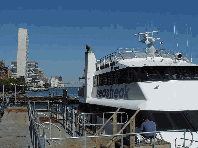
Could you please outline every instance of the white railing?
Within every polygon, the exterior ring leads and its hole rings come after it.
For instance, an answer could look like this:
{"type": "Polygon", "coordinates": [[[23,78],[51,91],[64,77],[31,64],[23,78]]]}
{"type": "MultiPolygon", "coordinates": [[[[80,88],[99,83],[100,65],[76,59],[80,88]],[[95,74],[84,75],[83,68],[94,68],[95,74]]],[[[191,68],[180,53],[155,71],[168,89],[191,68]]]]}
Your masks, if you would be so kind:
{"type": "MultiPolygon", "coordinates": [[[[97,61],[96,66],[97,69],[102,69],[100,68],[106,65],[110,65],[110,63],[116,62],[122,59],[124,60],[124,59],[141,58],[155,57],[170,58],[173,60],[176,60],[176,56],[173,54],[165,53],[161,50],[160,49],[155,52],[154,54],[150,52],[148,48],[119,48],[114,52],[104,57],[97,61]]],[[[189,59],[185,56],[182,56],[181,59],[182,60],[187,62],[190,63],[189,59]]]]}

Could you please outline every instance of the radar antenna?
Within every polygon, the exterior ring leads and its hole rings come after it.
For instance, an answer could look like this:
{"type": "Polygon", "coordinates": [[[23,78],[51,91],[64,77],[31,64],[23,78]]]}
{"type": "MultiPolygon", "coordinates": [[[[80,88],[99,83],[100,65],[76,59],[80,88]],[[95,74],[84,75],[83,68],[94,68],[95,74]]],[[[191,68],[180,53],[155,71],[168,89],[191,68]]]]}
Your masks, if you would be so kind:
{"type": "Polygon", "coordinates": [[[160,40],[160,38],[157,38],[149,37],[149,34],[157,33],[160,31],[151,31],[153,32],[148,32],[135,34],[136,37],[138,34],[139,38],[139,42],[141,42],[147,44],[147,46],[151,53],[153,53],[153,58],[154,56],[154,52],[155,54],[156,50],[153,45],[155,41],[156,40],[160,40]],[[145,38],[142,40],[140,40],[140,35],[145,35],[143,37],[145,38]],[[150,42],[149,40],[150,38],[150,42]]]}

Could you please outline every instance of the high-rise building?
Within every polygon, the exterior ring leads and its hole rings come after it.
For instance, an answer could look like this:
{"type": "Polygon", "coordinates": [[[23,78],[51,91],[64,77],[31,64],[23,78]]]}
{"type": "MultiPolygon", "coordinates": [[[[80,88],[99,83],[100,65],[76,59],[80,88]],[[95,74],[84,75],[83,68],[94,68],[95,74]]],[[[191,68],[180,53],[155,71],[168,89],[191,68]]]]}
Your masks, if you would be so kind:
{"type": "Polygon", "coordinates": [[[57,79],[60,77],[56,76],[53,78],[57,79]]]}
{"type": "Polygon", "coordinates": [[[16,78],[17,76],[17,61],[12,61],[10,66],[10,70],[12,73],[13,78],[16,78]]]}
{"type": "Polygon", "coordinates": [[[0,62],[0,79],[7,79],[8,77],[8,70],[9,72],[8,67],[5,67],[5,61],[3,60],[1,61],[0,62]]]}
{"type": "Polygon", "coordinates": [[[27,78],[28,82],[38,83],[39,79],[38,78],[38,63],[35,61],[29,61],[27,65],[27,78]]]}
{"type": "Polygon", "coordinates": [[[58,79],[60,81],[62,81],[62,77],[60,75],[58,79]]]}
{"type": "Polygon", "coordinates": [[[5,60],[1,60],[0,63],[0,67],[5,67],[5,60]]]}
{"type": "Polygon", "coordinates": [[[19,28],[18,31],[18,42],[17,57],[17,77],[24,76],[26,79],[27,73],[26,74],[27,67],[28,51],[28,45],[29,41],[28,38],[28,34],[27,29],[21,28],[19,28]]]}
{"type": "Polygon", "coordinates": [[[43,69],[39,68],[38,69],[38,78],[39,80],[43,80],[44,74],[43,69]]]}

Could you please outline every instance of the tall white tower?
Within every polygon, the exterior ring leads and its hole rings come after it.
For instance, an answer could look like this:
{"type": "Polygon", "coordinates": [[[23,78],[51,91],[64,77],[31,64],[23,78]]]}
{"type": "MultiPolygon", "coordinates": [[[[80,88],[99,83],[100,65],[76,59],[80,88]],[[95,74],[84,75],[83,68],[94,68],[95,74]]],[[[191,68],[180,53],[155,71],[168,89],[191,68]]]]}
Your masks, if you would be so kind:
{"type": "Polygon", "coordinates": [[[24,76],[26,79],[26,73],[27,75],[26,71],[27,67],[28,53],[28,45],[29,41],[28,38],[28,34],[27,29],[21,28],[19,28],[18,31],[18,42],[17,57],[17,77],[24,76]]]}

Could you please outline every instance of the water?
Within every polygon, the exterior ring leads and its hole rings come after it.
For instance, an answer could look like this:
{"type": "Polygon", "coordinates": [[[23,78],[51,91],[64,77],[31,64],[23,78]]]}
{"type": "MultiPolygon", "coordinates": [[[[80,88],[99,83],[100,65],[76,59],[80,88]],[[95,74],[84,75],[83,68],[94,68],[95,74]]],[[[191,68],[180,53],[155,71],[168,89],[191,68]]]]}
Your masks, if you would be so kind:
{"type": "MultiPolygon", "coordinates": [[[[26,92],[26,96],[49,96],[49,91],[51,94],[52,97],[54,95],[52,94],[57,95],[63,95],[63,90],[66,89],[71,98],[72,97],[77,97],[78,95],[78,88],[76,87],[68,87],[66,88],[61,88],[57,89],[55,88],[51,88],[47,91],[37,92],[26,92]]],[[[35,109],[47,109],[47,103],[38,103],[40,104],[35,104],[35,109]]],[[[78,105],[76,104],[71,104],[68,106],[70,110],[71,109],[73,108],[71,107],[78,107],[78,105]]],[[[61,105],[60,109],[62,112],[62,108],[63,108],[61,105]]],[[[33,102],[32,105],[34,106],[33,102]]]]}
{"type": "Polygon", "coordinates": [[[68,87],[66,88],[61,88],[55,89],[57,88],[51,88],[47,91],[37,92],[26,92],[26,96],[49,96],[49,91],[51,94],[51,96],[56,95],[63,95],[63,89],[66,89],[68,93],[68,95],[69,93],[71,97],[76,97],[78,94],[78,88],[76,87],[68,87]]]}

